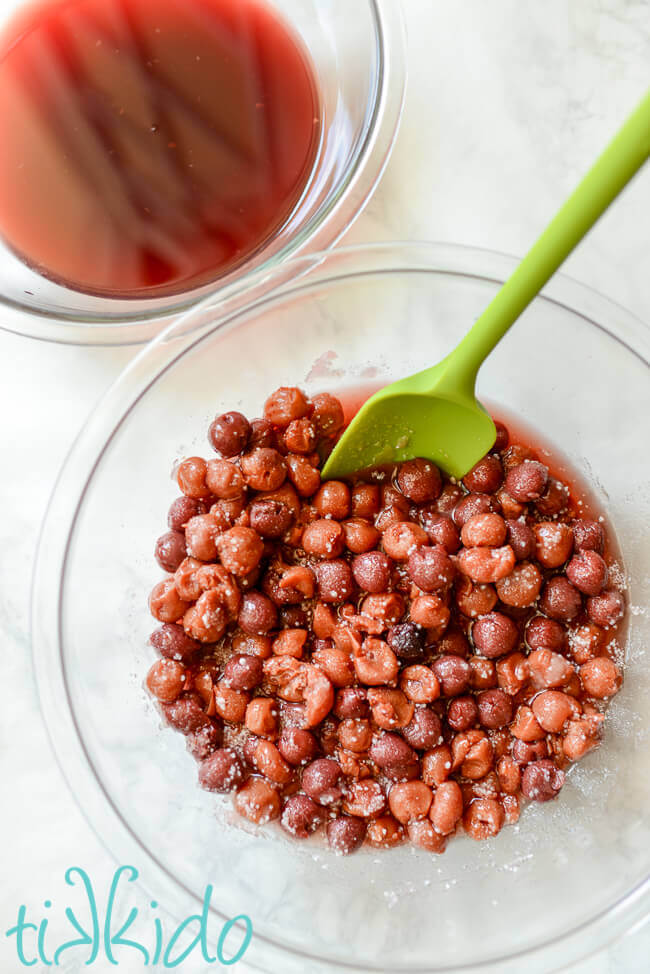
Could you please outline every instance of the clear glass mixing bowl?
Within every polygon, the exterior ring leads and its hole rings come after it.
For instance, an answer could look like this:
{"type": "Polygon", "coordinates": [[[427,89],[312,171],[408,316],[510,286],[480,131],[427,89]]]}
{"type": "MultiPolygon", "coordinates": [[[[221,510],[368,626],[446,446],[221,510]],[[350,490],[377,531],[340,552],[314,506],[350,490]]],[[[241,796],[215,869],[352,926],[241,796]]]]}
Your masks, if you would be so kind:
{"type": "MultiPolygon", "coordinates": [[[[0,239],[0,328],[46,340],[83,344],[125,344],[143,342],[157,334],[173,317],[218,288],[225,301],[226,296],[248,286],[249,276],[261,270],[270,271],[292,254],[327,249],[343,234],[363,208],[375,188],[396,137],[405,89],[405,37],[400,5],[394,0],[268,0],[304,42],[314,69],[322,107],[321,139],[310,181],[288,220],[277,233],[246,262],[202,288],[164,298],[123,300],[94,297],[48,281],[23,263],[0,239]]],[[[28,0],[0,0],[0,28],[15,12],[28,0]]]]}
{"type": "Polygon", "coordinates": [[[266,394],[279,385],[297,383],[313,391],[397,378],[443,358],[477,316],[515,265],[509,257],[443,245],[394,244],[350,249],[293,262],[229,303],[204,303],[142,351],[93,413],[64,466],[44,527],[33,590],[33,650],[43,709],[64,774],[92,825],[121,863],[135,863],[157,900],[179,917],[194,911],[208,881],[214,883],[213,917],[250,914],[256,935],[248,958],[267,971],[295,972],[330,970],[549,972],[616,937],[646,914],[650,905],[650,839],[649,624],[650,552],[647,540],[650,506],[648,331],[642,323],[601,296],[560,276],[530,307],[481,370],[478,392],[541,431],[566,454],[591,485],[615,526],[629,578],[630,617],[625,688],[611,705],[604,744],[573,769],[557,803],[525,808],[518,825],[481,844],[459,837],[440,858],[409,848],[338,859],[312,841],[300,846],[274,834],[258,837],[229,824],[228,803],[198,789],[195,767],[179,734],[162,728],[141,684],[152,657],[146,595],[158,576],[151,551],[176,488],[170,476],[175,459],[208,449],[204,434],[213,415],[229,407],[258,415],[266,394]]]}

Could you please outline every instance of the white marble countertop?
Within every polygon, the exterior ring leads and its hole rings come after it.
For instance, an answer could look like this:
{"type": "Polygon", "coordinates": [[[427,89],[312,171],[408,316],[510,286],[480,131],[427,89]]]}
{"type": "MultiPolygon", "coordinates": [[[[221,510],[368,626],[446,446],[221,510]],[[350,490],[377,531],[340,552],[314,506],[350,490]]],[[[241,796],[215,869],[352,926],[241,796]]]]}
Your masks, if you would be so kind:
{"type": "MultiPolygon", "coordinates": [[[[409,89],[402,127],[393,155],[375,198],[347,236],[347,242],[401,238],[445,240],[522,254],[647,86],[650,60],[650,0],[547,0],[541,5],[512,0],[456,0],[452,3],[404,0],[409,36],[409,89]]],[[[0,970],[10,972],[23,970],[4,932],[14,923],[21,902],[44,916],[43,900],[61,893],[65,867],[82,864],[99,887],[107,887],[115,866],[72,799],[54,761],[40,716],[29,652],[28,619],[29,584],[40,522],[59,466],[92,405],[134,354],[130,349],[88,349],[41,344],[0,331],[0,444],[2,448],[0,596],[3,689],[0,713],[0,755],[2,856],[0,970]]],[[[570,260],[566,272],[631,309],[650,323],[649,239],[650,172],[637,178],[570,260]]],[[[571,974],[635,974],[649,969],[650,926],[571,969],[571,974]]],[[[73,972],[83,968],[64,957],[61,968],[73,972]]],[[[139,963],[120,965],[120,970],[141,970],[139,963]]],[[[183,971],[202,970],[187,962],[183,971]]]]}

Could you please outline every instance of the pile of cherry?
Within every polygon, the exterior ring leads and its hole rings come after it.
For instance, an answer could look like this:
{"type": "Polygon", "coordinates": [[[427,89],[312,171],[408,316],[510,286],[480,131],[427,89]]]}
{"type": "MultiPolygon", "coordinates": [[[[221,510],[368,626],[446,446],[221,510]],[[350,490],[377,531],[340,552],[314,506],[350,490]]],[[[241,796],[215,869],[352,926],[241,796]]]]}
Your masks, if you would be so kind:
{"type": "Polygon", "coordinates": [[[560,482],[526,445],[511,442],[502,423],[494,449],[459,484],[442,475],[432,462],[419,458],[348,481],[321,481],[320,468],[344,426],[343,406],[329,393],[307,398],[299,389],[283,387],[268,397],[262,418],[249,421],[238,411],[219,415],[208,430],[217,459],[187,458],[177,468],[181,496],[170,505],[169,531],[157,540],[156,558],[168,575],[152,589],[149,608],[161,625],[150,638],[159,656],[146,680],[169,724],[184,734],[204,789],[234,793],[234,807],[247,820],[260,824],[277,818],[288,833],[302,839],[324,826],[331,849],[348,854],[364,843],[387,848],[407,840],[432,852],[443,852],[449,836],[461,828],[475,839],[485,839],[519,818],[521,798],[544,802],[556,797],[565,782],[565,769],[600,743],[606,701],[620,689],[622,678],[616,660],[625,605],[621,592],[610,583],[609,545],[603,520],[586,519],[570,485],[560,482]]]}

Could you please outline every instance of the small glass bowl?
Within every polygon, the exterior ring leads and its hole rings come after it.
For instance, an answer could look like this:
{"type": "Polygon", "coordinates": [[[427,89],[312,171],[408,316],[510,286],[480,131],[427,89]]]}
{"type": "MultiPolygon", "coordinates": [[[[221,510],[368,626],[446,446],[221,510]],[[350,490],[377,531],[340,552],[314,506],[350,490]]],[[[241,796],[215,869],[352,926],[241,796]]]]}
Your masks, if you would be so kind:
{"type": "Polygon", "coordinates": [[[603,745],[571,770],[558,802],[525,807],[519,823],[486,843],[459,837],[438,857],[410,847],[337,859],[314,840],[293,844],[274,831],[258,836],[233,825],[229,802],[197,788],[196,769],[180,735],[162,725],[141,684],[153,657],[146,595],[159,576],[151,552],[177,488],[171,477],[175,459],[196,453],[210,455],[205,432],[216,412],[234,408],[258,416],[266,395],[281,384],[299,384],[311,392],[393,380],[439,360],[454,346],[515,266],[512,258],[446,245],[393,244],[340,250],[295,261],[255,280],[246,296],[201,304],[139,354],[93,413],[64,466],[43,529],[33,594],[33,652],[43,710],[63,772],[90,822],[119,862],[137,865],[145,885],[176,918],[194,913],[207,883],[214,884],[210,929],[219,931],[223,917],[248,913],[256,931],[248,959],[269,971],[474,971],[545,974],[609,942],[647,914],[650,904],[650,736],[648,729],[650,690],[650,551],[646,540],[650,508],[648,330],[636,318],[596,293],[558,275],[491,355],[480,373],[479,395],[538,430],[570,458],[615,526],[625,566],[630,609],[625,686],[610,706],[603,745]]]}
{"type": "MultiPolygon", "coordinates": [[[[287,221],[277,233],[244,263],[201,288],[162,298],[121,300],[88,295],[51,282],[28,267],[0,240],[0,328],[45,340],[68,343],[105,345],[140,343],[153,338],[173,317],[216,290],[223,299],[247,287],[250,276],[262,270],[270,272],[290,255],[327,249],[344,233],[364,207],[379,180],[396,137],[405,91],[405,37],[400,5],[389,0],[268,0],[303,41],[312,63],[321,100],[322,118],[321,140],[308,185],[287,221]]],[[[0,28],[26,1],[7,0],[0,9],[0,28]]]]}

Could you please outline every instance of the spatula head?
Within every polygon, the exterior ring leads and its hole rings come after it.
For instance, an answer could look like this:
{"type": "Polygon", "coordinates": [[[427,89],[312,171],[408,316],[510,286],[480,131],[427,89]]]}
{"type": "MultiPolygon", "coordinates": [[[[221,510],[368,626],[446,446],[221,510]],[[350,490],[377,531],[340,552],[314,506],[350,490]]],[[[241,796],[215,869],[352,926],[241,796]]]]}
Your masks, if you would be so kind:
{"type": "Polygon", "coordinates": [[[373,395],[361,408],[347,428],[328,459],[322,472],[323,479],[341,478],[379,465],[401,462],[418,457],[430,459],[448,475],[461,478],[492,448],[496,439],[496,428],[490,416],[473,397],[456,394],[447,396],[440,392],[418,393],[399,391],[400,383],[395,383],[373,395]]]}

